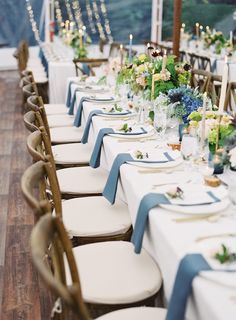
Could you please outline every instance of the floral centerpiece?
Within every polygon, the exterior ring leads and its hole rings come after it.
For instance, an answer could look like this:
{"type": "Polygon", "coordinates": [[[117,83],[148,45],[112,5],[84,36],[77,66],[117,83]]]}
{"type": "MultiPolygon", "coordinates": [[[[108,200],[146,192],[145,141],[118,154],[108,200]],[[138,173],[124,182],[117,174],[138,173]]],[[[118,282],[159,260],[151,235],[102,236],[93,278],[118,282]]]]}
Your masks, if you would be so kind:
{"type": "MultiPolygon", "coordinates": [[[[236,128],[235,124],[231,116],[227,114],[221,115],[216,111],[212,110],[206,111],[205,128],[205,139],[208,139],[209,144],[209,148],[211,152],[215,152],[215,150],[219,148],[223,148],[228,138],[232,135],[236,128]]],[[[189,124],[189,130],[194,130],[200,138],[202,130],[202,108],[200,108],[196,111],[194,111],[188,116],[189,124]]]]}
{"type": "Polygon", "coordinates": [[[73,32],[70,44],[70,45],[74,50],[76,59],[77,58],[86,58],[88,54],[87,50],[88,44],[89,46],[92,42],[91,39],[87,34],[86,32],[80,29],[81,30],[76,30],[73,32]]]}
{"type": "Polygon", "coordinates": [[[204,39],[204,43],[206,48],[209,48],[211,46],[215,46],[215,52],[220,55],[222,47],[224,47],[224,45],[226,42],[226,40],[224,34],[222,32],[218,31],[219,32],[211,33],[206,33],[204,39]]]}
{"type": "Polygon", "coordinates": [[[232,44],[230,40],[227,40],[223,33],[219,31],[220,32],[217,32],[212,34],[210,33],[206,33],[204,37],[204,44],[206,48],[209,48],[210,46],[214,46],[214,50],[216,54],[220,54],[222,49],[226,49],[225,50],[228,55],[232,55],[232,53],[236,50],[236,46],[232,44]]]}
{"type": "Polygon", "coordinates": [[[155,100],[155,104],[168,109],[169,116],[178,118],[181,122],[188,123],[188,116],[194,111],[199,109],[203,104],[203,94],[199,93],[197,88],[194,89],[188,86],[181,86],[178,88],[171,89],[166,93],[161,93],[157,99],[155,100]]]}
{"type": "Polygon", "coordinates": [[[165,57],[165,64],[163,68],[163,55],[160,51],[154,50],[151,55],[142,54],[138,56],[133,58],[133,63],[129,65],[125,64],[118,73],[117,80],[117,84],[128,83],[130,86],[133,92],[138,93],[139,91],[143,91],[147,99],[151,99],[153,94],[153,98],[157,98],[160,93],[164,93],[179,86],[188,84],[191,76],[190,71],[190,66],[186,63],[176,63],[173,56],[165,57]],[[154,80],[154,86],[152,85],[154,80]]]}

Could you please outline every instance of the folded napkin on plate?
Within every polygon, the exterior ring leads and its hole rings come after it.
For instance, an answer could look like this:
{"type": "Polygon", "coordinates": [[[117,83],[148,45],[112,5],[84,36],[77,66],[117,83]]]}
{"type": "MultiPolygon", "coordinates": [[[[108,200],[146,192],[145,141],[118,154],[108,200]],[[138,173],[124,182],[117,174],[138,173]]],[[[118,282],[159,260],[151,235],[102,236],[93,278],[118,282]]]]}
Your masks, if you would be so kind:
{"type": "MultiPolygon", "coordinates": [[[[133,233],[131,240],[135,247],[135,252],[140,253],[142,246],[142,242],[145,229],[146,225],[148,219],[149,211],[155,207],[161,205],[167,205],[176,204],[176,199],[171,199],[163,193],[149,193],[143,197],[140,203],[137,215],[133,233]]],[[[205,198],[199,199],[198,203],[188,204],[185,204],[184,199],[179,199],[177,204],[182,206],[186,205],[191,206],[209,204],[221,201],[210,191],[207,193],[209,197],[206,204],[205,198]]]]}
{"type": "Polygon", "coordinates": [[[76,93],[80,91],[79,87],[78,89],[77,87],[74,92],[73,97],[70,102],[69,109],[69,110],[68,114],[70,115],[74,115],[74,108],[76,101],[76,93]]]}
{"type": "Polygon", "coordinates": [[[81,141],[81,144],[82,142],[84,144],[88,142],[88,139],[90,128],[92,121],[93,116],[95,116],[99,114],[102,114],[103,112],[104,111],[98,109],[96,110],[91,111],[87,120],[83,134],[81,141]]]}
{"type": "Polygon", "coordinates": [[[95,144],[95,145],[90,161],[90,166],[94,168],[96,168],[100,166],[100,160],[101,150],[103,142],[103,137],[106,135],[111,134],[124,135],[128,136],[133,135],[138,135],[147,133],[146,129],[140,128],[140,131],[135,132],[121,133],[118,131],[115,132],[113,129],[109,128],[104,128],[99,131],[95,144]]]}
{"type": "Polygon", "coordinates": [[[115,201],[118,182],[119,177],[120,173],[120,166],[127,162],[133,162],[154,163],[166,163],[170,161],[174,161],[172,157],[167,153],[169,152],[164,152],[163,154],[166,159],[166,160],[155,161],[134,159],[129,153],[119,154],[117,156],[114,161],[106,184],[103,192],[103,196],[113,205],[115,201]]]}
{"type": "Polygon", "coordinates": [[[74,126],[79,127],[81,126],[82,115],[83,109],[83,103],[86,101],[108,101],[113,100],[113,98],[109,98],[105,99],[96,98],[92,99],[91,97],[82,97],[79,104],[75,118],[74,122],[74,126]]]}
{"type": "Polygon", "coordinates": [[[90,163],[89,163],[91,167],[96,168],[100,166],[100,160],[101,150],[103,142],[103,139],[106,135],[114,133],[114,130],[111,128],[102,128],[104,129],[100,129],[100,130],[97,137],[93,151],[91,156],[90,163]]]}
{"type": "Polygon", "coordinates": [[[192,283],[195,277],[202,271],[211,271],[212,269],[204,258],[201,254],[187,254],[181,261],[179,265],[174,284],[169,304],[167,313],[166,320],[185,320],[185,314],[187,303],[188,298],[192,291],[192,283]]]}
{"type": "Polygon", "coordinates": [[[78,85],[78,82],[74,81],[70,81],[68,87],[67,95],[66,104],[67,107],[70,108],[71,98],[71,88],[72,84],[74,84],[78,85]]]}

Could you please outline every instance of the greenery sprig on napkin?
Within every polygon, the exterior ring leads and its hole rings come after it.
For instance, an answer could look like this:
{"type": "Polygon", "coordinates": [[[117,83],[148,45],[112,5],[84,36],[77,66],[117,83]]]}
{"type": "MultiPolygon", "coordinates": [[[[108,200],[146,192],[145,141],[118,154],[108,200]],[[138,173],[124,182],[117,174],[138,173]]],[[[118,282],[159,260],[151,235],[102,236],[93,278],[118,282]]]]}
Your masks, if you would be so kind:
{"type": "Polygon", "coordinates": [[[148,159],[149,158],[149,154],[147,152],[143,152],[139,150],[138,149],[135,153],[135,158],[140,160],[144,159],[148,159]]]}
{"type": "Polygon", "coordinates": [[[180,187],[176,186],[178,187],[172,189],[165,193],[172,199],[175,199],[180,198],[178,199],[183,199],[184,192],[183,191],[180,187]]]}
{"type": "Polygon", "coordinates": [[[221,246],[221,250],[215,253],[214,258],[220,262],[221,264],[228,263],[236,262],[236,252],[231,252],[229,248],[227,248],[223,243],[221,246]]]}
{"type": "Polygon", "coordinates": [[[120,112],[124,111],[122,110],[124,109],[117,104],[113,104],[115,105],[113,106],[109,109],[106,111],[110,113],[120,112]]]}
{"type": "Polygon", "coordinates": [[[129,127],[128,123],[127,123],[123,124],[123,126],[118,130],[121,131],[122,131],[126,133],[131,132],[132,132],[132,127],[129,127]]]}

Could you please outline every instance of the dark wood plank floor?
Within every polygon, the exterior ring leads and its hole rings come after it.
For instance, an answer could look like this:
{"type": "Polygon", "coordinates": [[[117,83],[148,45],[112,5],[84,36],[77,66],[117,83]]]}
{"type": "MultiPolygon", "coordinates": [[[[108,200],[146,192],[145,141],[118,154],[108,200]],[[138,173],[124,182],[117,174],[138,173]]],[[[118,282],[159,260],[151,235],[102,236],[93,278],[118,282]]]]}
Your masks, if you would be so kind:
{"type": "Polygon", "coordinates": [[[0,320],[27,320],[50,319],[50,298],[46,289],[42,286],[34,269],[31,261],[29,241],[31,231],[34,224],[34,216],[22,197],[20,187],[20,181],[23,171],[32,163],[26,149],[26,138],[28,133],[24,127],[21,111],[21,91],[19,88],[19,78],[17,72],[0,72],[0,320]]]}

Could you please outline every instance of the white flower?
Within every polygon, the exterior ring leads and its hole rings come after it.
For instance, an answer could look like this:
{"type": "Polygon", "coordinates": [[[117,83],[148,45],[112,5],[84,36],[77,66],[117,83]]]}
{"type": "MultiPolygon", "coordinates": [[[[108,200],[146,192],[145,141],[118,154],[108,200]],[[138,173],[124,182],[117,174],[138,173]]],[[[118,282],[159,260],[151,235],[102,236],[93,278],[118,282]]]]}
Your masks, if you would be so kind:
{"type": "Polygon", "coordinates": [[[229,154],[230,158],[230,162],[232,167],[236,167],[236,147],[234,147],[234,148],[230,150],[229,154]]]}

